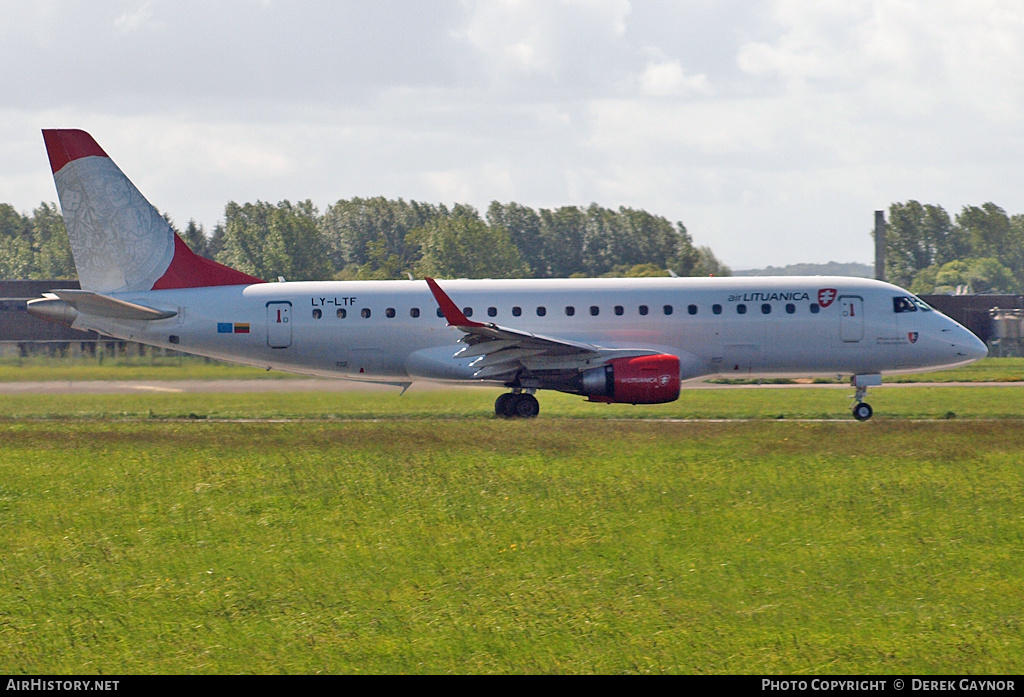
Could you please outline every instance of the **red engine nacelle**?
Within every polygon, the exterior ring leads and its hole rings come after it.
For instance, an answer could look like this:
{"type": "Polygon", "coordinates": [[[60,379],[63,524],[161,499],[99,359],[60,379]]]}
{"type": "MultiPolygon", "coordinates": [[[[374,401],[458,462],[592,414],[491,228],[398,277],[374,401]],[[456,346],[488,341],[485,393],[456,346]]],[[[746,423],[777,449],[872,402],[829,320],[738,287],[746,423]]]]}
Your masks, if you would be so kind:
{"type": "Polygon", "coordinates": [[[583,372],[583,392],[590,400],[613,403],[654,404],[675,401],[680,395],[680,362],[677,356],[662,354],[656,355],[614,359],[605,366],[583,372]]]}

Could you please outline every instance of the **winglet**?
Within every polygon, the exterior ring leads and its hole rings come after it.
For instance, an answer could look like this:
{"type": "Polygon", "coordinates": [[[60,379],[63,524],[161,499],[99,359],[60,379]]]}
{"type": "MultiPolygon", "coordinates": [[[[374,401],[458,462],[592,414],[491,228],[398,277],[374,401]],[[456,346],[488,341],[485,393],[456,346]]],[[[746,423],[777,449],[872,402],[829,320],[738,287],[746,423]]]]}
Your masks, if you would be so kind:
{"type": "Polygon", "coordinates": [[[469,320],[444,291],[440,287],[433,278],[426,277],[425,279],[449,326],[464,327],[482,327],[486,325],[469,320]]]}

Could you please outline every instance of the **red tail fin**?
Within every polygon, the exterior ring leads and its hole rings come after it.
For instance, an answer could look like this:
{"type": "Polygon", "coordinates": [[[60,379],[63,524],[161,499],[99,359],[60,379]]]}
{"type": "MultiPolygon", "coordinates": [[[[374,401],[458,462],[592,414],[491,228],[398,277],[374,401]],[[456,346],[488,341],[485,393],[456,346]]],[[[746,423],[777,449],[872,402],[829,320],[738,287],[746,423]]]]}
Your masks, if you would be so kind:
{"type": "Polygon", "coordinates": [[[165,273],[152,286],[153,290],[229,285],[244,285],[264,282],[263,280],[195,254],[176,233],[174,239],[174,255],[165,273]]]}
{"type": "Polygon", "coordinates": [[[180,288],[261,283],[260,279],[194,254],[88,133],[72,129],[47,129],[43,133],[79,278],[83,289],[106,292],[180,288]]]}

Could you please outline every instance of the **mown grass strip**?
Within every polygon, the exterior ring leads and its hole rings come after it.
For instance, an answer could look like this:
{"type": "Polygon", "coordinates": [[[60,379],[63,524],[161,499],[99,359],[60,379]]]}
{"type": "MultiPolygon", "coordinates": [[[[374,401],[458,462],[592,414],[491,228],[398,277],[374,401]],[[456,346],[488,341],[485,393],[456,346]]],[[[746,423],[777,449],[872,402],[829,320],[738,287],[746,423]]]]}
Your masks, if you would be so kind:
{"type": "Polygon", "coordinates": [[[10,357],[0,358],[0,382],[127,380],[208,380],[231,379],[279,379],[297,377],[291,374],[232,364],[191,356],[150,356],[105,355],[96,356],[52,357],[48,356],[10,357]]]}
{"type": "Polygon", "coordinates": [[[1023,650],[1024,584],[1018,561],[1024,549],[1024,475],[1019,465],[1024,435],[1017,422],[818,424],[678,424],[557,419],[522,422],[426,419],[332,424],[84,423],[0,424],[0,669],[10,673],[802,673],[1015,673],[1023,650]]]}
{"type": "MultiPolygon", "coordinates": [[[[181,393],[37,395],[5,395],[0,402],[0,421],[14,419],[316,419],[388,419],[417,420],[442,418],[494,420],[493,402],[500,391],[492,388],[417,391],[415,386],[402,397],[397,389],[387,392],[196,394],[181,393]]],[[[686,389],[677,402],[661,405],[611,405],[590,403],[580,397],[548,392],[540,393],[542,419],[851,419],[852,391],[834,388],[761,388],[731,389],[686,389]]],[[[875,388],[868,394],[878,419],[1019,419],[1024,417],[1024,394],[1019,387],[928,387],[875,388]]]]}
{"type": "MultiPolygon", "coordinates": [[[[284,379],[297,377],[292,374],[237,365],[186,355],[167,357],[153,355],[145,356],[116,355],[95,357],[82,356],[65,358],[42,356],[0,358],[0,382],[123,380],[206,380],[229,379],[284,379]]],[[[1012,382],[1024,380],[1024,358],[985,358],[976,363],[949,371],[886,376],[886,382],[1012,382]]],[[[725,382],[757,383],[757,380],[721,380],[725,382]]],[[[793,378],[762,381],[764,382],[793,382],[793,378]]],[[[836,382],[829,378],[820,382],[836,382]]]]}

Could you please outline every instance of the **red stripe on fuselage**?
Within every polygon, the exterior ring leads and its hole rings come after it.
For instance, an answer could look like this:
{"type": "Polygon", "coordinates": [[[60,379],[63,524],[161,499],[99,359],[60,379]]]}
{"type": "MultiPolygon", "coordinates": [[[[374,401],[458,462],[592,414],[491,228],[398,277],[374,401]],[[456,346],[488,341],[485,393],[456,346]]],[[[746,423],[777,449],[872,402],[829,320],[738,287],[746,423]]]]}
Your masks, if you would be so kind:
{"type": "Polygon", "coordinates": [[[71,161],[90,156],[109,157],[90,135],[84,131],[75,129],[45,129],[42,131],[52,171],[56,173],[71,161]]]}
{"type": "Polygon", "coordinates": [[[260,279],[197,255],[193,252],[180,237],[174,234],[174,255],[168,269],[152,288],[154,290],[231,285],[246,285],[265,282],[260,279]]]}

